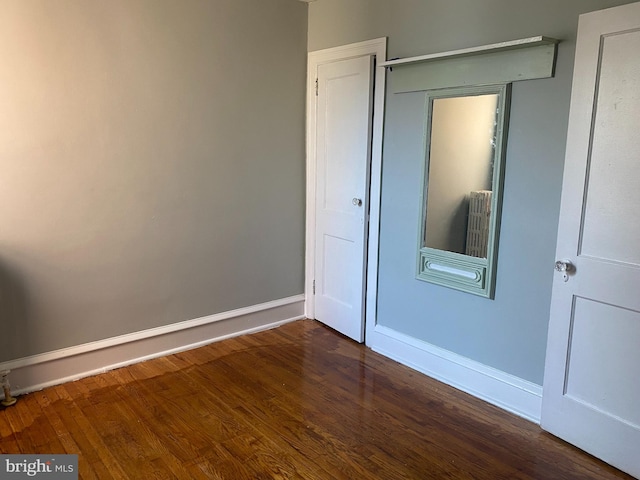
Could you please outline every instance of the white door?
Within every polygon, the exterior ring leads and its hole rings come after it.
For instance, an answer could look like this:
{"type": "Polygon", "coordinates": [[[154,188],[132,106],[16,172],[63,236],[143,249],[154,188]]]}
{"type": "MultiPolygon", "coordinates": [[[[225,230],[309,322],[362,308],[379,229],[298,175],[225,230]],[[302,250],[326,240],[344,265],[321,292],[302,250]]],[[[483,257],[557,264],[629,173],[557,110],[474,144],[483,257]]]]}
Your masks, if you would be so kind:
{"type": "Polygon", "coordinates": [[[316,164],[315,297],[315,318],[358,342],[364,341],[364,307],[368,197],[368,170],[371,146],[373,59],[371,55],[319,65],[317,71],[316,164]]]}
{"type": "Polygon", "coordinates": [[[543,395],[542,422],[543,428],[628,473],[640,478],[640,2],[580,16],[557,247],[558,261],[570,262],[568,280],[564,281],[563,272],[557,272],[554,279],[543,395]]]}

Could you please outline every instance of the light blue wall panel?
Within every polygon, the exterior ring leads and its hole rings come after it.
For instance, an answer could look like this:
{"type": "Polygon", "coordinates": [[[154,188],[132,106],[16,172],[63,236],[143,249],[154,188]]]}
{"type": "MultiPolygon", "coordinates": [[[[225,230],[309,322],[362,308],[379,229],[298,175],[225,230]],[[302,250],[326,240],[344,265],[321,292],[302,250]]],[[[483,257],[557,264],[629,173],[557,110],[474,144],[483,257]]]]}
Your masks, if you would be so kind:
{"type": "MultiPolygon", "coordinates": [[[[382,187],[378,313],[380,324],[538,384],[542,383],[569,105],[576,31],[579,14],[631,2],[624,0],[538,0],[534,1],[492,0],[402,0],[321,0],[310,4],[308,47],[310,51],[383,36],[389,37],[389,58],[414,56],[494,43],[539,35],[560,39],[555,78],[518,82],[513,85],[495,301],[415,280],[415,261],[420,189],[420,161],[418,150],[424,130],[424,108],[420,95],[405,94],[387,98],[388,127],[385,133],[382,187]]],[[[389,76],[389,89],[394,88],[392,72],[389,76]]]]}

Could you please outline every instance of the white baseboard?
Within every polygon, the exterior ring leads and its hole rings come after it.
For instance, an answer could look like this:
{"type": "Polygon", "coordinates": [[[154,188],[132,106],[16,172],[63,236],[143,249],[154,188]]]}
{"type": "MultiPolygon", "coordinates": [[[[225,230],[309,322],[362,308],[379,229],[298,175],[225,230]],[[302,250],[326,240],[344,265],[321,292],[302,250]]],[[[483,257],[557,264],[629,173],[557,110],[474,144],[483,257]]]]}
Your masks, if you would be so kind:
{"type": "Polygon", "coordinates": [[[540,424],[542,396],[542,387],[535,384],[451,352],[377,324],[367,339],[367,344],[375,351],[429,376],[499,407],[533,422],[540,424]]]}
{"type": "MultiPolygon", "coordinates": [[[[46,387],[75,380],[150,359],[187,350],[232,337],[277,327],[282,324],[303,318],[305,295],[295,296],[151,329],[23,358],[0,363],[0,371],[10,370],[11,393],[17,395],[39,390],[46,387]]],[[[1,391],[0,398],[4,398],[1,391]]]]}

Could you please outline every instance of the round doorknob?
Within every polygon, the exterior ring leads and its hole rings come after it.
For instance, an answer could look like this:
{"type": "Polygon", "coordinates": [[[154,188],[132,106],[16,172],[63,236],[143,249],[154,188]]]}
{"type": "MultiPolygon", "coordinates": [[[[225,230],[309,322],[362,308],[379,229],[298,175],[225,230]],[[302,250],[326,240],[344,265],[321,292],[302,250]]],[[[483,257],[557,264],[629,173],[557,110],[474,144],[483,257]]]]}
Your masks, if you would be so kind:
{"type": "Polygon", "coordinates": [[[572,263],[569,261],[563,261],[559,260],[555,262],[555,270],[559,272],[571,272],[574,268],[572,263]]]}
{"type": "Polygon", "coordinates": [[[555,262],[555,271],[562,273],[564,282],[567,282],[569,278],[569,274],[574,273],[575,269],[574,265],[569,261],[559,260],[555,262]]]}
{"type": "Polygon", "coordinates": [[[362,206],[362,200],[359,198],[353,198],[352,200],[352,204],[359,207],[362,206]]]}

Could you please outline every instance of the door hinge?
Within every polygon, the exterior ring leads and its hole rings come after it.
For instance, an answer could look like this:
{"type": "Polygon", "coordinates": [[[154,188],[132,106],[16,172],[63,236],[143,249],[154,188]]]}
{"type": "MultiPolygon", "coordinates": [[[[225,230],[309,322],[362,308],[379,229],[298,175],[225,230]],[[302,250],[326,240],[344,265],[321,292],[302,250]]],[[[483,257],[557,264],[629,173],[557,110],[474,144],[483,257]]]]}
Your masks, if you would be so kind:
{"type": "Polygon", "coordinates": [[[316,291],[316,284],[315,280],[313,280],[312,289],[313,294],[315,295],[316,291]]]}
{"type": "Polygon", "coordinates": [[[315,95],[318,96],[318,92],[319,86],[318,78],[316,78],[315,83],[315,95]]]}

